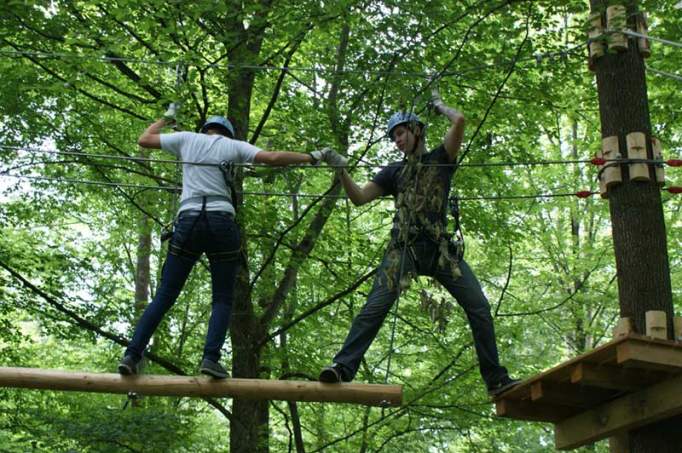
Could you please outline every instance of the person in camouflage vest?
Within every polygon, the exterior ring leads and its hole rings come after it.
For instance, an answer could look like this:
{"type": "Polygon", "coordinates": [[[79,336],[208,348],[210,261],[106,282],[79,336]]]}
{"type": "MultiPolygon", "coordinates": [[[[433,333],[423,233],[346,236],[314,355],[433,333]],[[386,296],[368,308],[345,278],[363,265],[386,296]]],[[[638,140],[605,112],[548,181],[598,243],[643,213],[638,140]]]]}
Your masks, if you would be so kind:
{"type": "MultiPolygon", "coordinates": [[[[519,381],[510,378],[506,369],[500,365],[493,323],[489,304],[474,273],[462,258],[461,242],[453,241],[447,231],[447,207],[451,183],[464,133],[464,115],[444,103],[435,91],[432,103],[435,110],[449,119],[451,123],[442,143],[427,153],[425,141],[425,124],[412,112],[398,112],[391,116],[387,125],[387,135],[404,155],[401,161],[392,163],[377,173],[372,180],[361,187],[356,184],[345,169],[340,170],[340,179],[351,201],[358,207],[381,196],[390,195],[394,197],[396,209],[389,245],[376,275],[372,289],[364,306],[353,322],[342,348],[335,356],[332,364],[321,371],[319,380],[326,383],[349,382],[355,377],[361,361],[377,334],[383,322],[400,293],[415,275],[428,275],[441,283],[465,311],[472,331],[481,374],[491,396],[495,396],[514,386],[519,381]]],[[[330,161],[345,164],[344,157],[330,155],[330,161]]]]}

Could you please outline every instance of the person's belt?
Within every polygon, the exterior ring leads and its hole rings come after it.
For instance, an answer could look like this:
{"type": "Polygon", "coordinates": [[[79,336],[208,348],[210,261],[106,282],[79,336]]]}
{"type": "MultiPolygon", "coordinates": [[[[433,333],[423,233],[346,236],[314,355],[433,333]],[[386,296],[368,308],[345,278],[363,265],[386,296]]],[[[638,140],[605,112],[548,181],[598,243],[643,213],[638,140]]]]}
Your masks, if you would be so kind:
{"type": "Polygon", "coordinates": [[[226,196],[216,195],[209,195],[205,196],[201,196],[193,197],[185,199],[180,202],[180,208],[181,208],[191,203],[195,203],[202,204],[205,198],[206,203],[217,201],[224,201],[232,204],[230,198],[226,196]]]}

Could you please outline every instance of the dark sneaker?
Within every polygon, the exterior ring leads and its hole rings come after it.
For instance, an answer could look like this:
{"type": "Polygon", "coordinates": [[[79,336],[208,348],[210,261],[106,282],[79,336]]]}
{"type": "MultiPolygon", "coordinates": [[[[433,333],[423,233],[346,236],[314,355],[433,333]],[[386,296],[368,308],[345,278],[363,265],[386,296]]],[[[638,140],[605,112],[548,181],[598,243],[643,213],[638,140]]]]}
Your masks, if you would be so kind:
{"type": "Polygon", "coordinates": [[[119,363],[118,370],[119,374],[126,376],[130,375],[134,375],[138,374],[139,368],[139,361],[135,359],[129,355],[125,355],[119,363]]]}
{"type": "Polygon", "coordinates": [[[349,382],[352,380],[348,377],[348,373],[343,365],[335,363],[330,366],[324,367],[320,373],[319,377],[319,381],[326,383],[332,383],[349,382]]]}
{"type": "Polygon", "coordinates": [[[488,392],[489,396],[494,398],[511,389],[517,385],[521,382],[521,380],[510,378],[507,374],[497,382],[493,384],[488,386],[488,392]]]}
{"type": "Polygon", "coordinates": [[[229,373],[220,364],[209,359],[203,359],[201,363],[200,369],[200,373],[210,376],[217,379],[224,379],[229,377],[229,373]]]}

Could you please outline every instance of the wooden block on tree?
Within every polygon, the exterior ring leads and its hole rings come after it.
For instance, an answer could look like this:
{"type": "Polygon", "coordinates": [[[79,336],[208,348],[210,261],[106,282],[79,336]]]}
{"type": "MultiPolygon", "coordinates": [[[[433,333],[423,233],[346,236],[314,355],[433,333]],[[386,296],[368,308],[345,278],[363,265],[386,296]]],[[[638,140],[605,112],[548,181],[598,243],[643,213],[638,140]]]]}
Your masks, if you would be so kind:
{"type": "MultiPolygon", "coordinates": [[[[659,139],[652,137],[651,141],[652,141],[653,158],[657,160],[663,160],[662,147],[661,141],[659,139]]],[[[665,185],[665,168],[663,164],[657,164],[655,168],[656,180],[659,186],[665,185]]]]}
{"type": "MultiPolygon", "coordinates": [[[[646,13],[643,12],[637,16],[637,33],[644,35],[648,35],[648,22],[646,13]]],[[[643,58],[649,58],[651,54],[650,44],[648,38],[638,38],[638,45],[639,51],[643,58]]]]}
{"type": "Polygon", "coordinates": [[[617,362],[619,365],[631,367],[672,372],[682,372],[682,347],[671,347],[674,343],[658,343],[650,342],[632,341],[624,343],[618,345],[616,350],[617,362]]]}
{"type": "Polygon", "coordinates": [[[665,311],[650,310],[645,313],[646,331],[646,335],[650,337],[664,340],[668,340],[667,329],[667,317],[665,311]]]}
{"type": "Polygon", "coordinates": [[[622,178],[620,166],[611,161],[613,161],[621,158],[621,155],[619,151],[619,141],[618,136],[611,136],[602,138],[602,156],[607,161],[602,172],[602,177],[607,188],[622,182],[622,178]]]}
{"type": "Polygon", "coordinates": [[[626,28],[627,22],[626,10],[625,6],[619,5],[612,5],[607,8],[607,28],[611,33],[608,39],[608,46],[609,50],[619,51],[620,52],[628,49],[628,38],[622,33],[615,32],[615,30],[622,30],[626,28]]]}
{"type": "Polygon", "coordinates": [[[531,400],[535,402],[539,402],[579,408],[589,408],[602,401],[606,401],[614,396],[615,392],[609,389],[596,388],[585,386],[572,385],[569,383],[559,383],[544,381],[538,381],[531,384],[531,400]]]}
{"type": "Polygon", "coordinates": [[[628,431],[657,421],[675,416],[682,413],[682,375],[634,393],[627,395],[593,409],[558,422],[555,427],[555,441],[557,449],[566,450],[575,448],[592,443],[624,431],[628,431]]]}
{"type": "Polygon", "coordinates": [[[633,325],[631,318],[627,317],[624,317],[619,319],[613,331],[613,339],[617,339],[619,338],[626,337],[635,331],[633,325]]]}
{"type": "Polygon", "coordinates": [[[677,316],[673,318],[674,335],[674,339],[679,342],[682,342],[682,317],[677,316]]]}
{"type": "MultiPolygon", "coordinates": [[[[608,191],[607,186],[605,180],[605,176],[602,171],[600,172],[598,178],[599,184],[599,189],[601,198],[605,199],[608,198],[608,191]]],[[[600,150],[596,153],[598,158],[603,158],[603,152],[600,150]]],[[[600,171],[603,167],[604,169],[604,165],[601,165],[598,167],[600,171]]]]}
{"type": "MultiPolygon", "coordinates": [[[[626,137],[628,152],[628,158],[633,159],[647,159],[646,140],[646,135],[641,132],[633,132],[626,135],[626,137]]],[[[629,165],[630,180],[639,181],[646,181],[650,180],[648,164],[642,163],[635,163],[629,165]]]]}
{"type": "Polygon", "coordinates": [[[602,14],[598,12],[591,15],[589,19],[589,28],[588,35],[589,43],[588,47],[589,53],[588,66],[591,71],[595,71],[596,60],[605,54],[605,48],[602,36],[604,34],[604,30],[602,18],[602,14]]]}
{"type": "Polygon", "coordinates": [[[609,365],[599,365],[587,363],[580,363],[575,366],[571,375],[571,383],[579,385],[585,385],[618,391],[635,391],[652,385],[661,381],[669,376],[665,373],[627,368],[622,368],[609,365]]]}
{"type": "Polygon", "coordinates": [[[516,419],[519,420],[549,422],[556,423],[580,412],[580,409],[541,403],[528,400],[519,400],[504,399],[496,401],[496,412],[498,416],[516,419]]]}

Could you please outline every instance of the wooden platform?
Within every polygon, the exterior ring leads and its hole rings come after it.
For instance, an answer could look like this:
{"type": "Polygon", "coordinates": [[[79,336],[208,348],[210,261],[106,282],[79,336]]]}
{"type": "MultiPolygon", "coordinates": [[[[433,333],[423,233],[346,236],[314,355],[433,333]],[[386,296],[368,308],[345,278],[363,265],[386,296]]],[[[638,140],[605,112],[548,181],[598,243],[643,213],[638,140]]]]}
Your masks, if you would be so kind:
{"type": "Polygon", "coordinates": [[[615,434],[682,413],[682,344],[632,334],[608,343],[529,379],[495,399],[496,409],[499,416],[522,420],[550,422],[555,424],[555,440],[557,449],[571,449],[609,437],[615,434]]]}
{"type": "Polygon", "coordinates": [[[355,383],[326,384],[320,382],[253,379],[228,379],[218,380],[203,376],[176,376],[156,375],[122,376],[118,374],[90,373],[28,368],[0,368],[0,387],[108,393],[122,393],[135,392],[143,395],[158,396],[231,397],[259,400],[283,400],[292,401],[349,403],[383,407],[398,406],[402,405],[402,385],[363,384],[355,383]]]}

